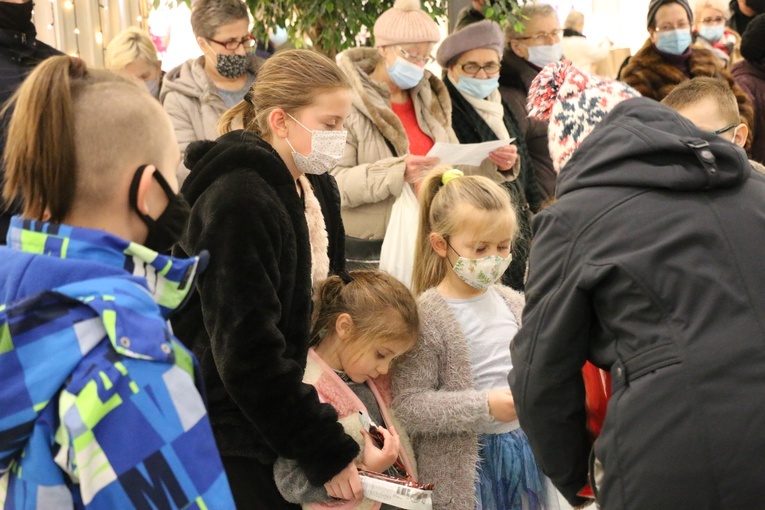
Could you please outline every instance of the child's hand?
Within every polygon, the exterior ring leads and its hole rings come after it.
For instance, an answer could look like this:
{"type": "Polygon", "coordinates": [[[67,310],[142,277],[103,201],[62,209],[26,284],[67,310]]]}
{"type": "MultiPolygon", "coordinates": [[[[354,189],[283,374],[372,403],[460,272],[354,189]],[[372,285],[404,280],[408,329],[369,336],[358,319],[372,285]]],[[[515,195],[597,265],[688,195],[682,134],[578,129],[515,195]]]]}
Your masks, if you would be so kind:
{"type": "Polygon", "coordinates": [[[515,409],[514,400],[511,390],[490,390],[488,394],[489,414],[496,420],[502,422],[510,422],[517,419],[517,414],[515,409]]]}
{"type": "Polygon", "coordinates": [[[364,495],[361,487],[361,483],[355,463],[352,462],[328,482],[324,486],[329,496],[335,498],[349,500],[361,499],[364,495]]]}
{"type": "Polygon", "coordinates": [[[392,466],[396,461],[399,455],[400,447],[400,439],[393,426],[389,431],[382,427],[376,428],[384,438],[384,444],[382,449],[378,448],[370,434],[366,430],[361,430],[365,440],[365,446],[363,458],[362,468],[368,470],[378,472],[383,472],[392,466]]]}

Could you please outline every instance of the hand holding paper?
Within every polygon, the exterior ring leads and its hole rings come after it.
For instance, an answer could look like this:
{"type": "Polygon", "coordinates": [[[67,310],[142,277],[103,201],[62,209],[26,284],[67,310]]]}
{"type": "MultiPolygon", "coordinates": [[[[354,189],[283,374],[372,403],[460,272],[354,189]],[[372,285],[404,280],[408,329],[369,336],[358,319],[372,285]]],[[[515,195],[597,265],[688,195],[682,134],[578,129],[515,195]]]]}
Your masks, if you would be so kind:
{"type": "Polygon", "coordinates": [[[441,163],[454,166],[459,165],[478,166],[488,157],[491,152],[511,144],[515,139],[501,140],[471,144],[453,144],[440,142],[436,142],[431,150],[428,152],[427,157],[436,157],[441,159],[441,163]]]}

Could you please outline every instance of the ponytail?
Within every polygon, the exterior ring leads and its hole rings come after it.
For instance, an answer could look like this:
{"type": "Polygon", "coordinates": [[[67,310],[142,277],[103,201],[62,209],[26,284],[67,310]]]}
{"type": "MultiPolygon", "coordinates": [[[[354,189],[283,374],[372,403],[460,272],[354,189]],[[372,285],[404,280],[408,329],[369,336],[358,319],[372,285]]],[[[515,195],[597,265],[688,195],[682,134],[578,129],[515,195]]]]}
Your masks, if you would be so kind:
{"type": "Polygon", "coordinates": [[[413,288],[415,295],[419,295],[440,283],[446,275],[448,262],[433,250],[430,239],[431,232],[447,237],[460,231],[462,218],[455,214],[460,204],[465,203],[483,211],[496,211],[507,216],[510,222],[511,238],[518,234],[518,220],[508,193],[502,187],[484,176],[462,176],[460,172],[444,166],[434,168],[423,180],[419,191],[420,217],[413,275],[413,288]]]}
{"type": "Polygon", "coordinates": [[[6,147],[3,157],[5,169],[5,182],[2,195],[6,203],[12,203],[20,197],[23,203],[23,216],[33,219],[60,222],[70,210],[76,186],[76,163],[74,117],[73,83],[87,78],[89,73],[83,60],[66,56],[56,56],[43,61],[27,78],[3,110],[2,116],[13,110],[8,130],[6,147]]]}
{"type": "Polygon", "coordinates": [[[233,107],[223,113],[217,124],[218,134],[223,135],[237,129],[246,129],[252,131],[258,132],[254,124],[255,118],[255,111],[251,101],[252,93],[252,88],[245,95],[243,100],[238,103],[233,107]]]}

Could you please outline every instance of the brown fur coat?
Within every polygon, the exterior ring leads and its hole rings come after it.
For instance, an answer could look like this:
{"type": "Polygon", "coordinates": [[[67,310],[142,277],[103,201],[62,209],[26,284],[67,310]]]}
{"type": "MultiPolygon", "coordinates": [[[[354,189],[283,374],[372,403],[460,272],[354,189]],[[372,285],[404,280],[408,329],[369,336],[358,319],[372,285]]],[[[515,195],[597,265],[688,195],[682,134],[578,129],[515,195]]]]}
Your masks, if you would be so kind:
{"type": "MultiPolygon", "coordinates": [[[[649,39],[639,51],[631,58],[621,73],[620,79],[634,88],[644,96],[659,101],[663,100],[677,85],[689,79],[685,74],[661,56],[649,39]]],[[[742,119],[751,130],[753,125],[753,111],[751,102],[747,95],[735,82],[732,76],[728,71],[724,70],[719,62],[710,51],[693,45],[688,65],[692,77],[708,77],[719,78],[727,82],[737,98],[742,119]]]]}

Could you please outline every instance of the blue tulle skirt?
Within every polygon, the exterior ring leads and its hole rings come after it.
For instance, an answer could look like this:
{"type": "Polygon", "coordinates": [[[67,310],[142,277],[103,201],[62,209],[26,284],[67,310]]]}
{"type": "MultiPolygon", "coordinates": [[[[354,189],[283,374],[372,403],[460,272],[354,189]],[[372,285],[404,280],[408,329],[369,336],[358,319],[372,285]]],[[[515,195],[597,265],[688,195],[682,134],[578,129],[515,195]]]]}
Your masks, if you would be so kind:
{"type": "Polygon", "coordinates": [[[478,476],[476,484],[477,510],[553,510],[558,508],[557,495],[549,481],[537,466],[525,433],[519,428],[510,432],[499,434],[486,434],[479,436],[480,446],[480,458],[478,466],[478,476]]]}

